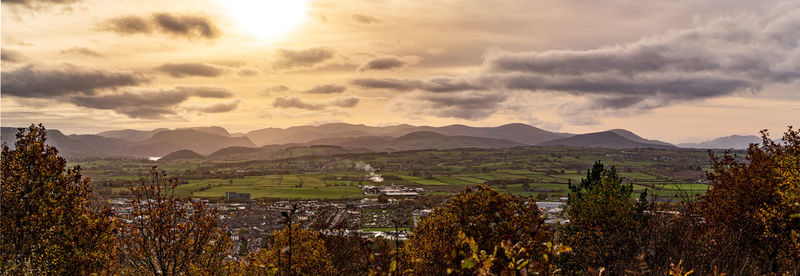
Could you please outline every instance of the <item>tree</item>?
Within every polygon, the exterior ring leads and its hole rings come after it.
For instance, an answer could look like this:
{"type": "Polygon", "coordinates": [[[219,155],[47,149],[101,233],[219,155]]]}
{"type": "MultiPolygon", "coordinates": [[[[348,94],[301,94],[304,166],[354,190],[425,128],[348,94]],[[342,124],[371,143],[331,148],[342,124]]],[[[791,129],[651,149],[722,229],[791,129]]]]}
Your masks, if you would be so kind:
{"type": "Polygon", "coordinates": [[[267,274],[277,272],[287,275],[333,275],[335,271],[330,262],[330,257],[326,249],[324,242],[317,232],[300,229],[297,225],[293,224],[273,234],[274,242],[271,248],[267,249],[260,249],[247,259],[251,262],[247,265],[254,274],[267,274]],[[288,262],[290,253],[294,260],[289,268],[288,262]],[[291,232],[291,252],[289,249],[290,241],[289,243],[290,236],[291,232]]]}
{"type": "Polygon", "coordinates": [[[625,185],[621,176],[617,174],[615,166],[607,170],[599,160],[593,166],[591,170],[587,171],[587,176],[577,185],[570,184],[570,192],[565,210],[569,221],[563,229],[561,240],[564,244],[572,248],[572,252],[562,255],[561,266],[572,273],[577,273],[592,268],[603,268],[611,274],[624,274],[626,269],[634,269],[636,258],[641,252],[639,231],[642,227],[644,218],[643,212],[646,204],[646,190],[638,202],[631,198],[632,190],[632,184],[625,185]]]}
{"type": "MultiPolygon", "coordinates": [[[[465,253],[469,249],[458,238],[460,231],[470,238],[474,239],[476,246],[482,249],[490,249],[500,245],[502,240],[526,249],[519,257],[537,260],[545,253],[545,243],[550,240],[550,234],[535,202],[530,199],[499,193],[482,184],[474,192],[469,188],[455,196],[421,220],[406,245],[407,255],[415,273],[422,274],[445,274],[448,268],[461,267],[461,261],[468,257],[465,253]]],[[[501,253],[496,258],[500,259],[490,270],[497,272],[503,269],[502,265],[509,262],[509,257],[501,253]]]]}
{"type": "Polygon", "coordinates": [[[231,245],[230,240],[226,232],[220,227],[215,210],[202,201],[194,201],[177,197],[175,191],[178,181],[173,178],[167,178],[165,173],[155,166],[149,171],[149,175],[140,177],[139,186],[129,188],[136,197],[132,202],[130,213],[125,217],[128,222],[124,227],[120,237],[124,244],[121,249],[121,258],[127,273],[153,275],[171,275],[218,274],[225,266],[224,258],[228,255],[231,245]]]}
{"type": "Polygon", "coordinates": [[[762,145],[750,144],[744,162],[727,153],[721,156],[710,155],[713,163],[712,170],[706,175],[713,185],[697,204],[697,212],[705,222],[699,225],[703,230],[703,236],[698,237],[703,243],[702,254],[688,262],[702,273],[709,272],[714,267],[718,267],[724,272],[732,274],[793,274],[800,270],[800,214],[800,146],[800,134],[790,127],[783,137],[783,145],[773,142],[766,131],[762,131],[762,145]]]}
{"type": "Polygon", "coordinates": [[[80,167],[66,169],[66,160],[58,155],[57,149],[46,144],[46,129],[41,125],[37,126],[31,125],[26,135],[24,129],[20,129],[13,150],[2,144],[2,178],[0,188],[2,195],[0,219],[0,274],[18,275],[23,274],[76,274],[107,271],[113,267],[115,222],[109,209],[92,202],[92,189],[89,183],[89,179],[82,176],[80,167]]]}

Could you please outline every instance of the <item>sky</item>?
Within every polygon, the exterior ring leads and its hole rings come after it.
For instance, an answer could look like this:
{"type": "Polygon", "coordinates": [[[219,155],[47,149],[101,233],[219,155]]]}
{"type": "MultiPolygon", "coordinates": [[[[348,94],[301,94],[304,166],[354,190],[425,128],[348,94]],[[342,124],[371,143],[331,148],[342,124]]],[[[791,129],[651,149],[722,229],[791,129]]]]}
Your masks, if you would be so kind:
{"type": "Polygon", "coordinates": [[[404,1],[396,0],[298,0],[288,1],[230,0],[155,1],[151,0],[3,0],[2,5],[2,57],[0,117],[3,126],[24,126],[35,122],[68,133],[92,133],[114,129],[146,129],[217,125],[237,133],[256,129],[341,122],[379,126],[402,124],[441,126],[455,124],[490,126],[521,122],[551,131],[582,133],[624,128],[648,138],[674,142],[693,142],[734,134],[754,135],[766,128],[777,136],[800,119],[800,4],[794,1],[706,0],[637,1],[621,0],[521,0],[517,1],[447,0],[404,1]]]}

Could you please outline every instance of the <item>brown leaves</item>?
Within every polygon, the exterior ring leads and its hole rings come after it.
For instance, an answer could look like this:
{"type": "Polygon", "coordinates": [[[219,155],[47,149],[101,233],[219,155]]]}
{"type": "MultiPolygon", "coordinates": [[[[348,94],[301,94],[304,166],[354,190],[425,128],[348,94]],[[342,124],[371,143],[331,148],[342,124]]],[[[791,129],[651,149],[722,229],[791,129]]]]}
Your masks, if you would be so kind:
{"type": "Polygon", "coordinates": [[[230,241],[226,232],[220,227],[215,210],[211,208],[204,202],[178,198],[175,194],[177,179],[167,178],[165,172],[152,167],[148,176],[141,177],[139,186],[129,188],[136,197],[132,202],[130,215],[126,216],[128,223],[124,225],[121,238],[124,242],[121,258],[126,270],[131,273],[140,274],[162,274],[166,275],[189,274],[216,274],[224,269],[224,260],[230,249],[230,241]]]}
{"type": "Polygon", "coordinates": [[[91,204],[92,190],[89,184],[89,180],[81,175],[79,167],[67,169],[65,160],[58,155],[56,149],[45,144],[46,138],[46,131],[43,126],[30,126],[26,132],[21,128],[13,151],[3,144],[2,155],[2,182],[0,188],[2,193],[0,226],[0,272],[11,274],[31,273],[38,274],[71,274],[107,271],[114,268],[116,222],[112,219],[110,210],[103,207],[97,208],[91,204]]]}

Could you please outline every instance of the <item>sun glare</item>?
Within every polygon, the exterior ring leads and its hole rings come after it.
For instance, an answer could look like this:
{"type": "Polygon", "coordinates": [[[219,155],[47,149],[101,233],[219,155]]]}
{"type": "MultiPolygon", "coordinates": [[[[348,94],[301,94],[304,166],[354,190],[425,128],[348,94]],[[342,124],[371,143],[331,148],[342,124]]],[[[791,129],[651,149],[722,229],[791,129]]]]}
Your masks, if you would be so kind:
{"type": "Polygon", "coordinates": [[[264,40],[270,40],[285,35],[294,30],[305,20],[308,7],[308,0],[228,0],[223,2],[237,27],[252,36],[264,40]]]}

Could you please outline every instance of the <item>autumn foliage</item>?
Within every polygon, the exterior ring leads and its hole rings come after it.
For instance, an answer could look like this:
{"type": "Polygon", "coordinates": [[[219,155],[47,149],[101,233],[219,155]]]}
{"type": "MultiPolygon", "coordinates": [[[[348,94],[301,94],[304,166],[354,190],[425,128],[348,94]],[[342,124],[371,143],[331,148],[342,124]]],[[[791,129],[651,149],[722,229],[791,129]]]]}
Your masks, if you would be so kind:
{"type": "Polygon", "coordinates": [[[109,209],[92,202],[92,189],[87,178],[83,177],[79,167],[67,169],[65,161],[54,147],[45,144],[46,134],[44,126],[30,126],[26,133],[21,128],[13,150],[6,145],[2,145],[2,179],[0,183],[0,189],[2,193],[0,226],[0,274],[14,275],[75,274],[108,271],[112,266],[112,260],[115,255],[115,238],[117,223],[112,217],[109,209]]]}
{"type": "Polygon", "coordinates": [[[225,258],[230,250],[230,241],[227,234],[219,224],[216,212],[201,201],[182,199],[175,195],[176,179],[166,177],[165,173],[153,167],[147,176],[140,177],[140,186],[131,187],[131,192],[137,197],[133,200],[130,214],[123,216],[126,222],[122,228],[121,235],[122,244],[120,248],[122,264],[125,272],[133,274],[165,275],[213,275],[223,271],[225,258]]]}
{"type": "Polygon", "coordinates": [[[800,271],[800,133],[790,127],[779,143],[772,141],[764,130],[761,145],[751,145],[744,159],[730,154],[710,155],[711,169],[706,175],[711,184],[707,193],[697,199],[685,198],[681,202],[648,200],[646,193],[636,199],[632,184],[618,174],[615,167],[596,163],[579,184],[571,185],[565,213],[569,221],[563,225],[547,225],[534,199],[499,193],[484,185],[470,188],[452,197],[418,222],[408,240],[367,239],[340,231],[306,229],[293,222],[294,211],[283,213],[283,229],[272,234],[271,243],[253,253],[232,254],[229,235],[219,221],[217,212],[205,202],[178,197],[174,192],[178,182],[156,167],[150,169],[130,191],[134,198],[126,212],[114,214],[100,201],[94,198],[89,180],[80,174],[80,167],[68,168],[56,149],[45,144],[46,132],[42,126],[32,126],[19,134],[13,150],[3,144],[0,222],[0,275],[60,275],[91,274],[130,275],[536,275],[797,275],[800,271]]]}
{"type": "MultiPolygon", "coordinates": [[[[531,199],[498,193],[487,186],[480,186],[474,191],[469,189],[456,195],[420,222],[407,244],[407,254],[414,272],[422,274],[446,274],[448,269],[461,268],[461,261],[469,257],[468,247],[459,240],[459,232],[473,240],[477,248],[491,250],[505,241],[525,249],[518,258],[539,260],[545,252],[545,243],[550,240],[550,231],[544,224],[544,220],[535,202],[531,199]]],[[[500,251],[494,258],[500,259],[487,270],[500,272],[511,257],[500,251]]],[[[468,273],[474,269],[467,269],[461,273],[468,273]]]]}
{"type": "Polygon", "coordinates": [[[703,223],[697,225],[702,235],[696,238],[702,242],[697,256],[688,262],[701,271],[712,271],[715,267],[730,274],[797,273],[800,269],[800,240],[797,235],[800,230],[800,158],[800,136],[797,131],[790,128],[784,135],[781,144],[771,140],[766,131],[762,131],[763,141],[761,145],[750,145],[745,161],[738,160],[732,155],[712,156],[713,168],[708,174],[708,178],[712,183],[712,188],[697,203],[695,215],[703,218],[703,223]]]}

